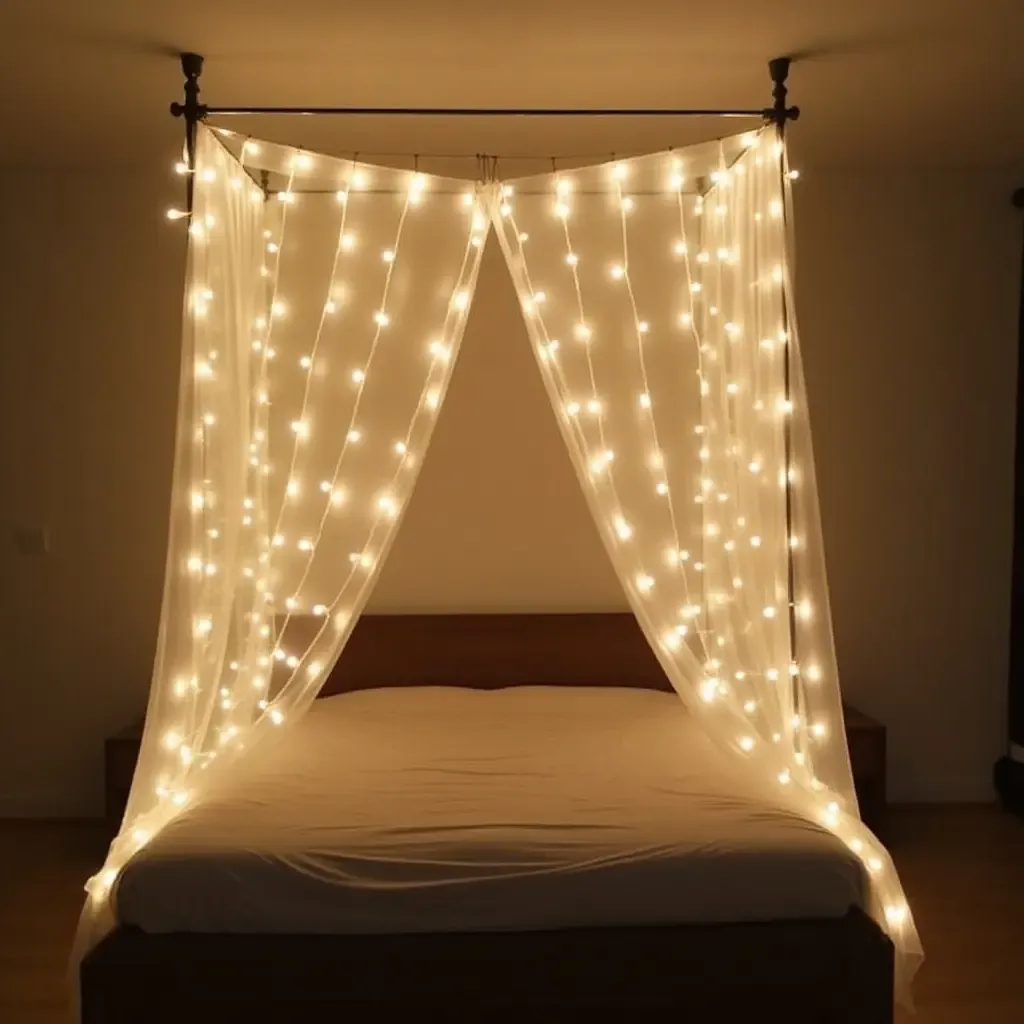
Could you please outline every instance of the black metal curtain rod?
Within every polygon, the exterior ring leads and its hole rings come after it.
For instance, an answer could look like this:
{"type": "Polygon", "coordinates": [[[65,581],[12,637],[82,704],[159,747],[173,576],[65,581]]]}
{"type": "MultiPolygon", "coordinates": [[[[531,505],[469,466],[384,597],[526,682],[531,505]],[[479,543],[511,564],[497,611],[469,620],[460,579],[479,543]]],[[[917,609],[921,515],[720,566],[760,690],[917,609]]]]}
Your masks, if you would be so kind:
{"type": "MultiPolygon", "coordinates": [[[[264,114],[305,116],[334,115],[486,117],[551,117],[555,116],[622,117],[675,117],[698,116],[733,118],[761,118],[784,129],[786,122],[799,118],[799,108],[787,105],[787,80],[791,62],[789,57],[776,57],[767,63],[773,86],[773,106],[760,109],[582,108],[475,108],[331,107],[209,106],[199,101],[199,80],[205,59],[199,54],[189,52],[179,55],[184,76],[184,101],[170,104],[170,113],[185,120],[186,161],[189,169],[194,169],[197,129],[199,122],[209,116],[256,115],[264,114]]],[[[186,182],[188,214],[192,212],[194,184],[193,175],[189,174],[186,182]]]]}
{"type": "Polygon", "coordinates": [[[405,107],[329,107],[227,106],[223,107],[200,105],[201,116],[276,115],[308,116],[331,115],[478,117],[683,117],[697,116],[710,117],[773,119],[773,108],[748,109],[598,108],[519,108],[405,107]]]}

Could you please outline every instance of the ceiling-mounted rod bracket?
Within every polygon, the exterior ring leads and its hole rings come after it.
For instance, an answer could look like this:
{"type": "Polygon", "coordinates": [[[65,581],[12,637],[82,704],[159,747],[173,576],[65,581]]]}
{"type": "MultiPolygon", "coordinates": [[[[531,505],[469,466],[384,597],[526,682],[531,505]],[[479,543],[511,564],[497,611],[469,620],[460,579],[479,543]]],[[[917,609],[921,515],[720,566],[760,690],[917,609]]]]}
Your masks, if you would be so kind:
{"type": "Polygon", "coordinates": [[[795,106],[787,106],[787,97],[788,91],[786,83],[791,65],[791,58],[786,55],[769,60],[768,65],[769,73],[773,83],[773,105],[763,111],[765,119],[777,125],[782,129],[787,121],[793,121],[798,119],[800,115],[800,108],[795,106]]]}
{"type": "Polygon", "coordinates": [[[185,78],[184,87],[185,103],[174,102],[170,104],[170,111],[173,117],[184,117],[187,122],[196,122],[207,115],[207,107],[199,102],[199,79],[203,69],[204,59],[201,55],[190,52],[180,54],[181,67],[185,78]]]}
{"type": "Polygon", "coordinates": [[[174,102],[169,106],[172,116],[185,119],[185,159],[187,170],[186,193],[186,210],[190,217],[193,209],[197,130],[199,122],[207,116],[207,107],[199,101],[199,78],[203,68],[204,58],[197,53],[187,52],[180,55],[181,66],[184,76],[184,103],[174,102]]]}

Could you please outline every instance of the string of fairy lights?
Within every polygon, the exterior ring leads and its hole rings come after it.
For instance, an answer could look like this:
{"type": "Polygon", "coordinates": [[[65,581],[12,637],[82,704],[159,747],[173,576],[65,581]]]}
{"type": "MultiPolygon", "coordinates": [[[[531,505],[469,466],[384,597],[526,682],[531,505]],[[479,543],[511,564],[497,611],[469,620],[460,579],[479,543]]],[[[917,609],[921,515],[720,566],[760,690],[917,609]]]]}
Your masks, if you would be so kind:
{"type": "MultiPolygon", "coordinates": [[[[785,252],[782,239],[784,151],[770,129],[745,137],[743,153],[730,165],[722,152],[705,190],[685,194],[686,168],[678,152],[664,155],[662,192],[673,200],[679,235],[668,251],[685,301],[670,329],[694,347],[700,416],[683,439],[663,429],[646,358],[666,329],[648,322],[639,307],[630,255],[630,218],[640,198],[628,189],[632,172],[647,157],[611,163],[604,192],[615,198],[620,244],[603,279],[622,296],[632,321],[631,358],[641,388],[626,395],[600,383],[593,354],[602,332],[592,313],[579,265],[603,258],[574,244],[572,225],[577,201],[571,172],[551,175],[547,204],[551,231],[525,231],[514,183],[481,183],[451,204],[466,242],[442,324],[425,342],[424,377],[405,430],[387,442],[382,485],[362,495],[344,478],[345,455],[369,440],[361,402],[379,344],[395,327],[390,295],[393,268],[403,257],[403,234],[410,209],[432,201],[431,178],[416,171],[406,174],[404,201],[390,242],[376,253],[363,248],[349,218],[353,193],[367,190],[375,169],[347,160],[335,197],[339,220],[318,326],[297,363],[303,376],[302,398],[293,419],[282,503],[274,514],[268,486],[275,329],[289,314],[279,286],[289,211],[306,199],[295,183],[324,157],[291,150],[287,183],[272,203],[243,171],[257,163],[262,144],[245,139],[238,162],[204,129],[194,172],[196,203],[190,222],[192,273],[187,314],[195,348],[189,554],[184,565],[193,615],[190,660],[157,683],[181,712],[156,740],[166,756],[149,811],[128,822],[91,889],[94,899],[105,899],[128,857],[195,797],[201,772],[219,756],[252,747],[263,730],[290,722],[316,692],[354,624],[402,516],[450,378],[471,301],[484,238],[493,225],[509,255],[527,329],[578,474],[634,609],[677,690],[731,749],[775,778],[782,792],[802,794],[821,822],[843,838],[873,876],[895,878],[883,848],[814,772],[814,747],[842,732],[795,697],[798,685],[822,683],[822,670],[812,654],[794,650],[787,618],[791,599],[799,622],[813,619],[810,596],[791,597],[783,576],[801,543],[780,506],[801,475],[782,436],[794,399],[782,386],[779,357],[788,344],[784,265],[764,267],[757,253],[743,251],[734,239],[741,227],[785,252]],[[222,310],[209,253],[226,227],[215,206],[237,193],[262,226],[255,318],[244,340],[250,385],[243,430],[220,432],[227,348],[239,342],[222,310]],[[336,296],[340,266],[375,259],[387,268],[372,316],[369,355],[355,366],[322,365],[321,334],[341,311],[336,296]],[[331,595],[311,605],[302,594],[328,522],[354,502],[370,503],[372,514],[362,542],[354,544],[331,595]],[[316,480],[303,475],[304,449],[332,441],[318,434],[313,372],[316,366],[336,379],[346,375],[355,395],[332,472],[316,480]],[[612,403],[626,401],[639,410],[635,430],[658,511],[648,519],[627,507],[618,484],[625,460],[608,427],[612,403]],[[528,266],[539,237],[558,247],[564,278],[537,286],[528,266]],[[242,509],[223,507],[215,476],[241,453],[245,495],[242,509]],[[666,470],[666,447],[677,446],[696,466],[692,495],[666,470]],[[294,615],[318,621],[312,639],[291,650],[283,641],[294,615]],[[693,543],[682,536],[683,508],[691,499],[700,511],[700,537],[693,543]],[[297,507],[315,511],[315,528],[295,537],[287,523],[297,507]],[[546,327],[554,307],[572,318],[571,337],[559,338],[546,327]],[[652,530],[660,537],[657,564],[645,564],[638,553],[652,530]],[[752,533],[743,510],[752,501],[766,521],[752,533]],[[285,565],[298,581],[282,592],[285,565]],[[245,445],[241,452],[225,450],[232,437],[245,445]]],[[[901,896],[883,907],[889,928],[897,932],[909,916],[901,896]]]]}
{"type": "MultiPolygon", "coordinates": [[[[613,553],[636,547],[636,525],[623,511],[614,480],[622,459],[608,443],[602,426],[609,407],[599,391],[590,354],[596,331],[585,315],[577,268],[586,257],[572,242],[569,226],[573,213],[571,178],[563,175],[554,180],[551,213],[561,223],[566,265],[572,277],[568,301],[576,300],[578,319],[572,334],[585,351],[584,394],[572,394],[561,369],[569,349],[545,327],[545,311],[552,307],[552,286],[535,282],[529,273],[529,232],[523,231],[513,212],[512,194],[507,185],[493,221],[514,255],[513,270],[539,364],[547,380],[581,478],[589,483],[598,517],[613,553]],[[596,424],[596,444],[588,443],[586,422],[596,424]]],[[[736,668],[728,682],[723,677],[723,651],[730,643],[730,633],[708,625],[692,630],[686,621],[659,633],[651,628],[683,688],[688,684],[678,667],[693,657],[684,640],[693,637],[705,656],[697,688],[701,702],[751,718],[774,702],[781,727],[757,743],[760,730],[748,722],[732,737],[733,748],[750,757],[759,747],[774,765],[779,786],[799,786],[813,794],[820,821],[846,836],[872,874],[883,870],[878,846],[865,839],[857,818],[848,814],[815,776],[806,740],[822,740],[829,734],[826,722],[787,712],[784,683],[805,672],[812,681],[820,681],[820,671],[813,662],[803,670],[790,652],[779,667],[736,668]],[[745,683],[748,695],[742,700],[736,683],[745,683]]],[[[636,200],[622,189],[630,168],[622,161],[610,167],[611,188],[615,189],[623,235],[622,257],[608,267],[608,279],[628,290],[643,388],[637,400],[651,434],[649,463],[657,493],[669,499],[673,491],[661,476],[663,466],[654,409],[643,366],[643,351],[651,337],[651,325],[640,316],[630,284],[627,221],[636,200]]],[[[699,602],[687,597],[680,610],[684,620],[705,616],[714,603],[731,604],[732,598],[707,590],[708,565],[681,549],[673,515],[667,562],[689,586],[688,568],[701,575],[705,599],[699,602]]],[[[696,252],[697,273],[691,272],[682,214],[683,237],[673,249],[686,263],[687,291],[695,303],[714,291],[702,270],[710,265],[716,276],[741,264],[734,249],[724,246],[696,252]]],[[[706,305],[696,316],[692,307],[679,313],[679,326],[692,331],[701,356],[715,358],[716,347],[701,338],[701,324],[715,325],[730,346],[742,339],[742,326],[713,305],[706,305]]],[[[726,536],[716,519],[705,516],[703,551],[709,543],[720,544],[733,590],[743,590],[738,538],[726,536]]],[[[785,588],[776,584],[755,615],[776,634],[775,647],[790,648],[785,612],[789,597],[785,588]]],[[[644,601],[659,585],[655,570],[641,566],[632,572],[621,572],[639,619],[653,626],[644,601]]],[[[783,566],[799,544],[782,515],[774,538],[751,533],[745,540],[754,554],[782,553],[783,566]]],[[[734,403],[740,395],[740,384],[719,374],[721,395],[712,394],[712,376],[701,362],[698,372],[704,405],[734,403]]],[[[792,399],[782,393],[769,408],[762,397],[754,399],[752,411],[771,420],[776,441],[781,437],[781,424],[793,412],[792,399]]],[[[702,475],[694,500],[708,510],[713,498],[729,501],[733,497],[707,475],[702,475]]],[[[712,216],[705,219],[723,224],[730,209],[720,196],[709,194],[694,201],[694,214],[699,218],[710,203],[712,216]]],[[[730,171],[721,165],[710,178],[720,194],[746,169],[741,162],[730,171]]],[[[766,283],[776,288],[773,316],[779,320],[784,310],[781,268],[773,267],[766,283]]],[[[743,450],[735,433],[726,430],[721,441],[722,456],[732,465],[743,450]]],[[[781,325],[767,343],[759,338],[755,350],[767,359],[788,340],[781,325]]],[[[766,457],[759,452],[746,464],[746,470],[767,485],[766,457]]],[[[710,460],[709,427],[695,424],[702,462],[710,460]]],[[[772,199],[756,221],[779,220],[783,214],[779,199],[772,199]]],[[[779,493],[797,479],[794,465],[779,468],[779,493]]],[[[885,916],[892,927],[905,919],[903,904],[890,904],[885,916]]],[[[682,169],[673,161],[671,178],[681,202],[682,169]]],[[[771,146],[773,177],[779,178],[780,145],[771,146]]],[[[800,599],[799,618],[811,617],[810,599],[800,599]]],[[[758,137],[747,140],[750,151],[758,149],[758,137]]],[[[779,663],[765,653],[764,667],[779,663]]],[[[749,629],[754,615],[739,625],[749,629]]],[[[740,516],[736,526],[747,526],[740,516]]]]}

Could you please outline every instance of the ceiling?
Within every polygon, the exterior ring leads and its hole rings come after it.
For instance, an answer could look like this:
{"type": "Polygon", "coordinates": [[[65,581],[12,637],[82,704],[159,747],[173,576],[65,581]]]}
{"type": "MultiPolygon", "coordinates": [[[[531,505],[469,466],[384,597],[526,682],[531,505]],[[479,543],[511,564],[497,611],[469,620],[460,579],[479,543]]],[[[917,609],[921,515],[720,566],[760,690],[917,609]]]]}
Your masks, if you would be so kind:
{"type": "MultiPolygon", "coordinates": [[[[181,126],[167,114],[167,103],[182,96],[177,53],[188,48],[206,56],[202,98],[213,104],[545,106],[763,106],[771,101],[766,59],[792,53],[791,98],[804,112],[791,137],[804,165],[862,167],[982,167],[1024,169],[1024,1],[1015,0],[729,0],[687,5],[678,0],[473,0],[377,0],[357,6],[335,0],[4,0],[0,14],[0,84],[5,102],[0,162],[28,166],[162,166],[180,144],[181,126]]],[[[732,130],[736,122],[615,119],[264,118],[231,125],[264,136],[336,153],[472,153],[594,156],[657,149],[732,130]]]]}

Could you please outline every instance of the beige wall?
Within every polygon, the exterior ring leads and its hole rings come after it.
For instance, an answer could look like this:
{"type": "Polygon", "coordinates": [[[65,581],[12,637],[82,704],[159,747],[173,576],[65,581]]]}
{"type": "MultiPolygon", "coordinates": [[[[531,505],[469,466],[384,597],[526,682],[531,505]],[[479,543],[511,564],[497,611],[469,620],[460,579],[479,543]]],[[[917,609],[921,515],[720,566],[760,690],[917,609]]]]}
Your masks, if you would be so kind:
{"type": "MultiPolygon", "coordinates": [[[[898,799],[987,799],[990,767],[1002,740],[1007,651],[1013,386],[1020,225],[1007,200],[1013,177],[975,173],[889,174],[807,174],[798,191],[799,300],[840,661],[847,697],[891,726],[891,794],[898,799]]],[[[177,182],[124,176],[8,172],[0,176],[0,320],[2,335],[0,479],[4,480],[0,565],[3,635],[0,650],[0,814],[81,814],[101,808],[101,739],[139,714],[144,706],[161,588],[177,370],[177,326],[183,262],[180,231],[161,222],[160,210],[177,199],[177,182]],[[41,560],[15,554],[13,527],[40,522],[51,531],[51,553],[41,560]]],[[[492,241],[462,356],[419,486],[372,603],[375,610],[512,610],[621,608],[625,605],[585,509],[525,341],[510,284],[492,241]]]]}

